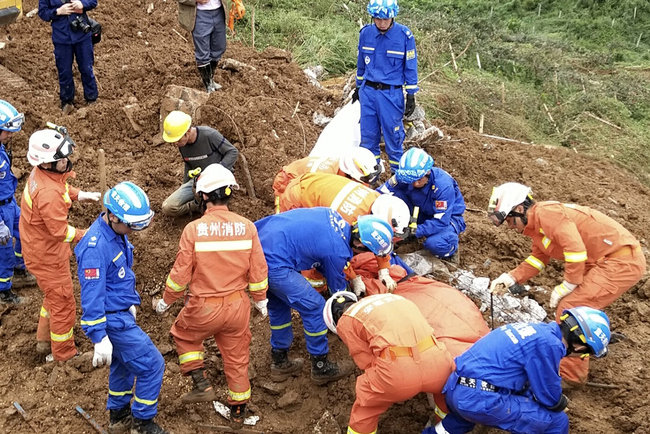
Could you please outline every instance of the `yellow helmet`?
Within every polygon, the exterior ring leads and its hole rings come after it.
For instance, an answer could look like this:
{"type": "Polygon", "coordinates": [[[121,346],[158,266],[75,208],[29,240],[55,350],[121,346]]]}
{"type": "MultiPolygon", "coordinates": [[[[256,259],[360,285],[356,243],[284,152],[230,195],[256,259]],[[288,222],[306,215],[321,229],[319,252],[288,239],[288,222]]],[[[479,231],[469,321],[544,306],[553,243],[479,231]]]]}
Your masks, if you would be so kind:
{"type": "Polygon", "coordinates": [[[163,124],[163,138],[166,142],[171,143],[177,142],[189,129],[191,125],[191,116],[181,111],[172,111],[166,117],[163,124]]]}

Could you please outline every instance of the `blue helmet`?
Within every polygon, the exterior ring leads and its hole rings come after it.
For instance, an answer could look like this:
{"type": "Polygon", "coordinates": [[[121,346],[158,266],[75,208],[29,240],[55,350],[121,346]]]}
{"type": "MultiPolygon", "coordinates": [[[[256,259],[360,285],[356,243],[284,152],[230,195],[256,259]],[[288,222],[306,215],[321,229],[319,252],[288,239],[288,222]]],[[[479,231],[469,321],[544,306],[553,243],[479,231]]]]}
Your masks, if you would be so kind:
{"type": "Polygon", "coordinates": [[[4,130],[10,132],[17,132],[21,130],[24,119],[24,114],[17,111],[13,105],[4,100],[0,100],[0,130],[4,130]]]}
{"type": "Polygon", "coordinates": [[[143,190],[132,182],[125,181],[118,184],[106,192],[103,199],[104,206],[123,223],[130,228],[136,231],[142,230],[148,227],[155,213],[150,208],[149,198],[143,190]]]}
{"type": "Polygon", "coordinates": [[[399,7],[396,0],[370,0],[367,7],[367,11],[373,18],[386,19],[393,18],[398,15],[399,11],[399,7]]]}
{"type": "Polygon", "coordinates": [[[424,177],[434,166],[434,161],[432,157],[423,150],[419,148],[412,148],[402,155],[399,163],[399,167],[396,172],[396,178],[398,182],[410,184],[424,177]]]}
{"type": "Polygon", "coordinates": [[[607,346],[611,338],[610,322],[606,314],[602,311],[587,307],[582,306],[564,310],[561,319],[565,321],[574,335],[578,337],[581,342],[589,347],[597,358],[601,357],[607,354],[607,346]],[[574,324],[570,319],[571,316],[574,319],[581,332],[578,332],[574,324]]]}
{"type": "Polygon", "coordinates": [[[356,223],[356,227],[352,231],[356,231],[359,239],[363,245],[376,255],[381,256],[389,254],[392,250],[393,246],[392,242],[393,236],[393,231],[391,225],[382,219],[372,215],[365,215],[359,217],[356,223]]]}

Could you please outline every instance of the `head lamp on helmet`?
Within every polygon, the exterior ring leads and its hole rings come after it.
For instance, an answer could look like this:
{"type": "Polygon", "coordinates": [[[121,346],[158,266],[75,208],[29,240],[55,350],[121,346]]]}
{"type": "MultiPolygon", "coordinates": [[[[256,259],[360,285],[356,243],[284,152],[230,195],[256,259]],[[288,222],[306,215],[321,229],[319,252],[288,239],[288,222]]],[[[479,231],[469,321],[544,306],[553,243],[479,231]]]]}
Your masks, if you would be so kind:
{"type": "Polygon", "coordinates": [[[118,184],[106,192],[103,199],[104,205],[109,212],[117,217],[120,221],[133,230],[137,231],[142,230],[148,227],[153,219],[154,213],[150,208],[149,198],[143,190],[132,182],[126,181],[118,184]]]}

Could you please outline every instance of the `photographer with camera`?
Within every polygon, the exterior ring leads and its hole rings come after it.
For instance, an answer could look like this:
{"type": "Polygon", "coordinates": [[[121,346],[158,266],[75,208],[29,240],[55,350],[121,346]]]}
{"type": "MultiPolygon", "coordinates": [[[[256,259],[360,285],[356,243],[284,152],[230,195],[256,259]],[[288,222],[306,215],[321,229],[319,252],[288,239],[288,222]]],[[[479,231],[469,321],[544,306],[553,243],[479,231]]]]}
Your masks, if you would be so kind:
{"type": "Polygon", "coordinates": [[[97,84],[93,71],[94,56],[93,43],[91,39],[91,24],[85,11],[94,9],[97,5],[97,0],[39,0],[38,16],[45,21],[51,21],[55,60],[59,79],[61,108],[65,114],[69,114],[74,108],[74,102],[75,88],[73,78],[73,59],[76,59],[80,73],[84,90],[84,97],[88,105],[94,103],[98,96],[97,84]]]}

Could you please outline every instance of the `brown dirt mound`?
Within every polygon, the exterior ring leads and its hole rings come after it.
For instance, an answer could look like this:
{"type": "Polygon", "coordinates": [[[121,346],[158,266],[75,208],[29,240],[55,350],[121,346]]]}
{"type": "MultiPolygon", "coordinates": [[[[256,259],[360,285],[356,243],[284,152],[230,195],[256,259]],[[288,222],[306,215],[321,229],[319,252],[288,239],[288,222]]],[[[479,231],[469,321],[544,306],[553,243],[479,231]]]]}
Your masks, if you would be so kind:
{"type": "MultiPolygon", "coordinates": [[[[131,2],[127,11],[117,0],[104,0],[92,15],[104,25],[104,36],[96,51],[96,72],[100,86],[99,103],[66,116],[60,114],[49,25],[34,17],[0,30],[7,47],[0,52],[0,63],[27,82],[23,88],[3,88],[1,98],[9,99],[28,116],[24,132],[13,139],[15,164],[22,173],[20,191],[30,168],[24,157],[29,134],[50,121],[68,126],[78,145],[75,159],[76,185],[87,190],[98,190],[97,149],[106,150],[109,186],[122,180],[132,180],[147,190],[157,215],[151,228],[131,238],[136,247],[135,269],[143,301],[137,321],[163,351],[168,366],[160,399],[158,422],[178,434],[197,432],[199,423],[224,424],[208,404],[184,406],[178,398],[190,388],[190,380],[180,376],[169,330],[180,305],[174,305],[169,315],[159,319],[149,308],[151,296],[164,288],[164,282],[174,260],[180,233],[190,218],[173,220],[159,213],[161,201],[179,185],[183,169],[176,149],[159,141],[159,108],[166,85],[201,86],[194,66],[192,45],[171,30],[177,27],[175,2],[157,2],[150,16],[146,11],[148,2],[131,2]],[[135,103],[140,107],[133,115],[143,132],[135,132],[121,107],[135,103]]],[[[461,264],[491,278],[511,268],[528,254],[529,244],[523,237],[495,229],[487,220],[483,211],[493,185],[511,180],[533,185],[537,199],[551,199],[590,205],[616,218],[645,243],[649,229],[650,190],[610,163],[567,150],[490,141],[472,131],[443,128],[449,137],[463,141],[431,143],[425,146],[440,165],[458,180],[470,208],[466,215],[468,228],[461,238],[461,264]]],[[[203,123],[218,129],[247,155],[258,199],[253,200],[239,191],[230,208],[254,221],[272,212],[272,179],[282,165],[306,155],[321,131],[311,121],[314,110],[331,115],[340,98],[310,85],[299,67],[280,50],[269,49],[260,53],[239,44],[230,44],[226,56],[254,66],[257,70],[235,73],[219,69],[216,79],[225,87],[212,95],[201,114],[203,123]]],[[[30,302],[0,312],[0,409],[0,432],[33,432],[11,405],[13,400],[21,403],[41,432],[82,433],[93,431],[75,412],[74,405],[80,405],[106,427],[107,369],[93,370],[87,358],[68,363],[45,364],[35,351],[35,333],[41,297],[37,287],[20,291],[30,302]]],[[[650,291],[644,280],[608,309],[614,327],[631,338],[615,346],[607,358],[593,363],[592,381],[620,385],[616,390],[589,389],[570,392],[571,430],[577,433],[650,433],[649,413],[643,380],[649,379],[648,358],[650,291]]],[[[254,410],[263,418],[258,427],[265,432],[300,433],[311,430],[327,408],[342,427],[346,427],[354,395],[354,378],[323,387],[311,386],[307,367],[302,376],[288,381],[284,390],[295,390],[300,398],[292,408],[278,409],[278,397],[262,387],[268,380],[270,359],[268,323],[253,317],[251,356],[254,410]]],[[[431,414],[423,395],[392,407],[379,422],[383,433],[418,433],[431,414]]],[[[222,365],[213,342],[206,345],[208,371],[215,388],[225,393],[222,365]]],[[[75,205],[69,216],[73,225],[86,228],[100,211],[99,205],[75,205]]],[[[555,265],[532,282],[550,287],[561,279],[561,266],[555,265]]],[[[307,358],[303,339],[296,319],[296,341],[292,354],[307,358]]],[[[336,337],[331,337],[333,358],[347,358],[347,350],[336,337]]],[[[77,325],[74,332],[81,351],[92,351],[92,345],[77,325]]],[[[36,7],[36,0],[25,1],[25,11],[36,7]]],[[[244,180],[238,167],[237,179],[244,180]]]]}

